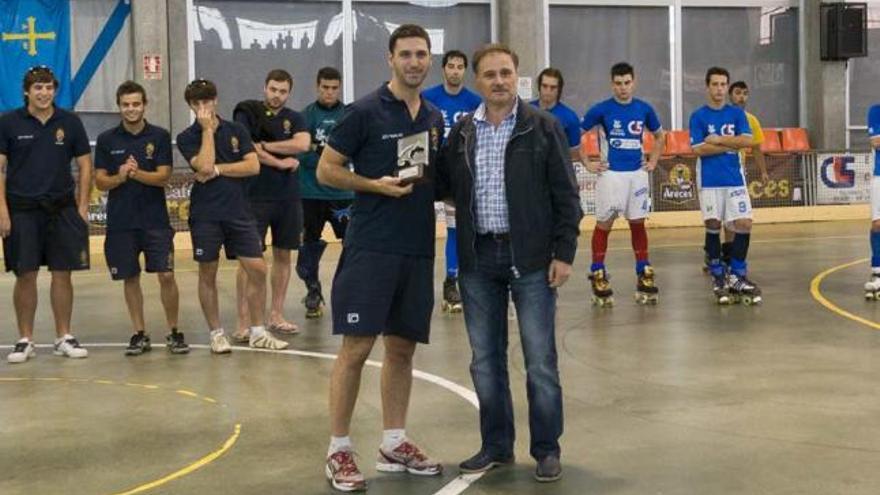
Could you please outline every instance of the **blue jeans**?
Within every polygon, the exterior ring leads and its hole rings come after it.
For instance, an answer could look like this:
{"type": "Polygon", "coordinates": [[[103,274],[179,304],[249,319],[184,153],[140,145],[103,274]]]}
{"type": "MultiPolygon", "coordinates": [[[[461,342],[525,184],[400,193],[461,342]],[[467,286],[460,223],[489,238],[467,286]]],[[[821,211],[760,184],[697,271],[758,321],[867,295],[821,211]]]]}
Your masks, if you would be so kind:
{"type": "Polygon", "coordinates": [[[548,286],[546,269],[514,276],[509,242],[478,235],[476,242],[477,262],[475,271],[461,271],[459,278],[466,325],[472,350],[471,374],[479,401],[482,450],[496,458],[512,456],[515,437],[514,418],[507,363],[508,331],[507,309],[510,293],[516,308],[527,375],[527,393],[529,405],[530,453],[537,461],[549,455],[560,455],[558,440],[563,430],[563,411],[561,387],[558,374],[555,329],[556,290],[548,286]]]}

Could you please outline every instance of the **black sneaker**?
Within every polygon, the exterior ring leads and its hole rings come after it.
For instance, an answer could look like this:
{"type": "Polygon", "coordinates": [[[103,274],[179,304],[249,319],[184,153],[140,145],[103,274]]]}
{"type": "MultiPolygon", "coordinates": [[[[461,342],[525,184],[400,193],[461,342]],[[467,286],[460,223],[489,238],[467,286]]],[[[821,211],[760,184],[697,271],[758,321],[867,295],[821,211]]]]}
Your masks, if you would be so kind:
{"type": "Polygon", "coordinates": [[[180,332],[171,332],[166,337],[166,347],[171,354],[189,354],[190,348],[184,339],[184,334],[180,332]]]}
{"type": "Polygon", "coordinates": [[[509,465],[514,463],[514,456],[502,457],[495,457],[482,450],[475,455],[459,464],[459,468],[462,473],[478,473],[487,471],[493,468],[505,465],[509,465]]]}
{"type": "Polygon", "coordinates": [[[535,479],[539,482],[551,482],[559,480],[562,475],[561,463],[558,456],[553,455],[549,455],[538,461],[535,473],[535,479]]]}
{"type": "Polygon", "coordinates": [[[130,342],[125,351],[125,355],[132,356],[140,355],[151,350],[151,343],[150,338],[147,334],[137,333],[132,336],[130,342]]]}

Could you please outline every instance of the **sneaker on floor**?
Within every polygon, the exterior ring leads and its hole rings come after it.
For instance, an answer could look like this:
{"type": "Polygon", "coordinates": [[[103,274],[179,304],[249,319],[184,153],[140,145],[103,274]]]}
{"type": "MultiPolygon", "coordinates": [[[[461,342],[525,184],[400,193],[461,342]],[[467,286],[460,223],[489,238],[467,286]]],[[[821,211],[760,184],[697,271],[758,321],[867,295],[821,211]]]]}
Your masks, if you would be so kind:
{"type": "Polygon", "coordinates": [[[502,457],[494,456],[481,449],[478,453],[467,459],[459,464],[460,472],[467,474],[485,472],[496,467],[513,464],[515,460],[513,455],[506,457],[502,457]]]}
{"type": "Polygon", "coordinates": [[[384,472],[408,472],[411,474],[431,476],[432,475],[437,475],[442,473],[442,465],[426,456],[415,444],[405,440],[393,450],[387,451],[380,446],[377,458],[376,470],[384,472]]]}
{"type": "Polygon", "coordinates": [[[180,332],[173,332],[166,335],[166,347],[171,354],[185,354],[189,353],[190,349],[184,338],[184,334],[180,332]]]}
{"type": "Polygon", "coordinates": [[[328,480],[334,489],[345,492],[366,491],[366,482],[364,477],[358,468],[354,458],[354,453],[349,450],[339,450],[330,455],[327,459],[325,467],[325,473],[328,480]]]}
{"type": "Polygon", "coordinates": [[[554,455],[549,455],[538,461],[535,473],[535,479],[539,482],[551,482],[559,480],[562,475],[562,470],[560,461],[558,457],[554,455]]]}
{"type": "Polygon", "coordinates": [[[132,356],[140,355],[151,350],[151,341],[149,336],[141,333],[134,333],[131,338],[129,344],[125,350],[125,355],[132,356]]]}
{"type": "Polygon", "coordinates": [[[54,355],[78,359],[79,358],[86,358],[88,355],[88,351],[80,345],[76,338],[71,335],[68,335],[61,340],[56,342],[54,348],[54,355]]]}
{"type": "Polygon", "coordinates": [[[21,341],[16,343],[12,352],[7,357],[8,363],[15,364],[25,362],[36,355],[35,347],[33,343],[29,341],[21,341]]]}
{"type": "Polygon", "coordinates": [[[220,332],[216,333],[212,332],[211,337],[211,352],[215,354],[223,354],[230,353],[232,349],[228,339],[224,333],[220,332]]]}
{"type": "Polygon", "coordinates": [[[249,346],[252,348],[275,350],[280,350],[285,349],[289,346],[288,342],[278,339],[268,332],[264,332],[256,336],[251,331],[251,335],[249,339],[249,346]]]}

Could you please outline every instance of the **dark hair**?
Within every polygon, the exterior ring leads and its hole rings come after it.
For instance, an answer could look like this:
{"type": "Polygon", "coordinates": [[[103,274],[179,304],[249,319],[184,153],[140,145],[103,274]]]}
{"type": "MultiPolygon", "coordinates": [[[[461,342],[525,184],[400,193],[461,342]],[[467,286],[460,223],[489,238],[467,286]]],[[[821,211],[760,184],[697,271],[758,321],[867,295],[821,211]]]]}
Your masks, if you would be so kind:
{"type": "Polygon", "coordinates": [[[336,68],[327,66],[329,67],[323,67],[317,72],[316,83],[319,84],[323,80],[332,80],[341,81],[342,77],[340,72],[336,68]]]}
{"type": "Polygon", "coordinates": [[[59,83],[51,69],[48,66],[42,65],[30,68],[25,74],[23,81],[24,98],[26,105],[28,102],[28,98],[26,94],[34,83],[53,83],[54,90],[59,87],[59,83]]]}
{"type": "Polygon", "coordinates": [[[462,59],[466,70],[468,66],[468,57],[462,52],[458,50],[451,50],[446,52],[443,56],[442,61],[442,66],[445,67],[449,60],[453,58],[458,58],[462,59]]]}
{"type": "Polygon", "coordinates": [[[426,30],[421,26],[413,24],[403,24],[393,31],[389,39],[389,53],[393,54],[398,39],[409,38],[421,38],[425,40],[430,52],[431,46],[431,40],[426,30]]]}
{"type": "Polygon", "coordinates": [[[139,84],[131,80],[127,80],[119,85],[116,92],[116,101],[117,105],[120,103],[121,97],[125,95],[139,93],[142,97],[142,103],[147,104],[147,97],[145,89],[139,84]]]}
{"type": "Polygon", "coordinates": [[[634,69],[632,65],[626,62],[618,62],[612,66],[610,72],[612,81],[614,77],[621,77],[626,75],[630,75],[635,79],[635,74],[634,69]]]}
{"type": "Polygon", "coordinates": [[[292,76],[286,71],[282,69],[272,69],[267,75],[265,79],[264,85],[268,85],[269,81],[283,82],[287,82],[290,88],[293,88],[293,83],[292,76]]]}
{"type": "Polygon", "coordinates": [[[564,80],[562,74],[560,70],[552,67],[549,67],[542,70],[539,74],[537,80],[538,87],[540,88],[542,84],[542,80],[544,76],[555,78],[558,80],[558,88],[557,101],[561,100],[563,90],[564,86],[564,80]]]}
{"type": "Polygon", "coordinates": [[[216,99],[218,94],[216,85],[211,81],[204,79],[196,79],[187,85],[184,96],[187,104],[197,101],[216,99]]]}
{"type": "Polygon", "coordinates": [[[506,45],[501,43],[494,43],[485,45],[476,51],[473,56],[473,70],[476,74],[480,62],[485,56],[494,53],[501,53],[509,55],[512,58],[515,68],[518,68],[519,59],[517,54],[506,45]]]}
{"type": "Polygon", "coordinates": [[[713,75],[717,75],[726,76],[728,83],[730,79],[730,74],[726,69],[719,67],[710,67],[706,73],[705,82],[708,87],[710,82],[713,75]]]}
{"type": "Polygon", "coordinates": [[[743,81],[736,81],[729,86],[729,92],[727,93],[732,94],[735,89],[745,90],[749,90],[747,84],[743,81]]]}

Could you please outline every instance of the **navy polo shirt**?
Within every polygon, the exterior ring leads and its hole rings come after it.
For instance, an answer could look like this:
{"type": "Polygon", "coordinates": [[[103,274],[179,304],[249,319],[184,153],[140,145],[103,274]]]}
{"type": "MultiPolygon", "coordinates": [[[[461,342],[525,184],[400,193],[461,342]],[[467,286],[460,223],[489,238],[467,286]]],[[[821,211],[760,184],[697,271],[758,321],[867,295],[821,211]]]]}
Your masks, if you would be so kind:
{"type": "MultiPolygon", "coordinates": [[[[380,88],[350,105],[342,118],[331,132],[328,143],[333,149],[350,158],[357,174],[371,179],[394,175],[398,160],[398,140],[427,131],[429,142],[429,149],[427,173],[432,178],[437,153],[444,131],[444,120],[439,110],[422,97],[419,114],[413,120],[405,103],[393,96],[386,83],[380,88]]],[[[433,201],[434,185],[429,182],[414,185],[412,193],[399,198],[375,194],[356,192],[352,214],[344,240],[345,246],[395,254],[434,257],[435,222],[433,201]]]]}
{"type": "MultiPolygon", "coordinates": [[[[129,156],[133,156],[141,170],[148,172],[155,172],[159,166],[172,166],[172,154],[170,134],[167,130],[147,123],[139,134],[131,134],[121,123],[116,127],[105,131],[98,137],[95,150],[95,168],[104,170],[110,175],[116,175],[129,156]]],[[[107,232],[142,229],[147,230],[170,228],[164,188],[144,184],[134,179],[130,179],[109,191],[107,209],[107,232]]]]}
{"type": "Polygon", "coordinates": [[[90,153],[91,149],[86,132],[80,119],[75,114],[56,107],[52,115],[44,125],[24,107],[4,114],[0,119],[0,153],[6,156],[8,160],[6,182],[6,194],[29,199],[59,199],[73,194],[75,189],[71,168],[71,160],[90,153]]]}
{"type": "MultiPolygon", "coordinates": [[[[259,201],[292,200],[299,200],[299,188],[297,171],[282,170],[261,163],[259,175],[249,179],[247,189],[249,199],[259,201]]],[[[267,108],[266,123],[263,130],[269,134],[269,142],[289,140],[297,133],[310,131],[303,115],[284,106],[277,114],[272,114],[267,108]]],[[[239,112],[234,115],[234,120],[247,128],[251,125],[246,114],[239,112]]],[[[283,158],[296,155],[283,155],[272,153],[276,157],[283,158]]]]}
{"type": "MultiPolygon", "coordinates": [[[[194,182],[191,194],[191,206],[190,215],[191,219],[213,221],[248,218],[253,218],[245,193],[245,179],[220,176],[205,183],[194,182]]],[[[255,152],[249,132],[239,123],[219,119],[219,124],[214,134],[215,154],[215,164],[219,165],[242,161],[246,154],[255,152]]],[[[202,129],[199,123],[195,123],[177,135],[177,146],[187,162],[191,162],[200,150],[202,138],[202,129]]]]}

